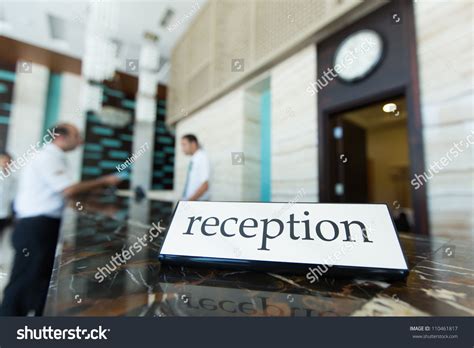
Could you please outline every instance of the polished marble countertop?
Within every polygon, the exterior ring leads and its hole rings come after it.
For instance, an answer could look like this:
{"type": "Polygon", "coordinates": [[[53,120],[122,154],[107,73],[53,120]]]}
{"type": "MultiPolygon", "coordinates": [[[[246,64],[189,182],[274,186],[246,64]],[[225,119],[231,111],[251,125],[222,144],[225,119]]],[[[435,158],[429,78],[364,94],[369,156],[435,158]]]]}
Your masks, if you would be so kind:
{"type": "Polygon", "coordinates": [[[161,265],[158,258],[164,235],[149,228],[167,226],[173,210],[173,203],[143,199],[139,203],[132,198],[110,196],[84,198],[70,203],[64,214],[56,258],[45,310],[46,316],[303,316],[474,316],[474,259],[472,243],[400,233],[400,240],[409,265],[410,274],[406,279],[389,282],[370,279],[335,279],[327,276],[312,284],[302,275],[295,275],[229,270],[220,270],[161,265]],[[124,250],[133,251],[127,260],[123,259],[112,262],[112,258],[124,250]],[[136,244],[139,237],[142,241],[141,248],[136,244]]]}

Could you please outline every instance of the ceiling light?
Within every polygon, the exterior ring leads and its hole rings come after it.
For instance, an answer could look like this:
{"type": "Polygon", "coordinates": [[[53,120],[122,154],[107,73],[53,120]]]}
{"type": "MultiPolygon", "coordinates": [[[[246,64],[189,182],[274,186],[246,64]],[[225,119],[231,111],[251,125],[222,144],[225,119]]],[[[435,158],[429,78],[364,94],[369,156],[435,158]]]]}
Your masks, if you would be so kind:
{"type": "Polygon", "coordinates": [[[160,26],[163,27],[167,27],[173,17],[175,13],[173,9],[169,8],[165,11],[165,12],[160,21],[160,26]]]}
{"type": "Polygon", "coordinates": [[[397,110],[397,105],[394,103],[387,103],[382,107],[384,108],[382,108],[384,112],[389,113],[393,112],[397,110]]]}
{"type": "Polygon", "coordinates": [[[48,21],[49,27],[50,37],[55,40],[64,41],[66,40],[66,34],[67,32],[65,22],[64,20],[58,17],[57,17],[50,14],[48,16],[48,21]]]}

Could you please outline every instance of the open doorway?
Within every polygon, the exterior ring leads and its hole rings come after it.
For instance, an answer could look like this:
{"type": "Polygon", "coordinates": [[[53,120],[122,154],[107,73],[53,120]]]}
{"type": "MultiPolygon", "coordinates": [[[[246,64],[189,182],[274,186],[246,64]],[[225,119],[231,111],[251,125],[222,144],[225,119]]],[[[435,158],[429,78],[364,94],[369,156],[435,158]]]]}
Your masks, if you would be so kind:
{"type": "Polygon", "coordinates": [[[331,202],[352,203],[387,203],[399,231],[409,232],[413,230],[413,211],[411,199],[411,188],[409,182],[410,164],[406,102],[404,96],[373,103],[363,107],[334,114],[330,116],[331,137],[329,143],[330,198],[331,202]]]}

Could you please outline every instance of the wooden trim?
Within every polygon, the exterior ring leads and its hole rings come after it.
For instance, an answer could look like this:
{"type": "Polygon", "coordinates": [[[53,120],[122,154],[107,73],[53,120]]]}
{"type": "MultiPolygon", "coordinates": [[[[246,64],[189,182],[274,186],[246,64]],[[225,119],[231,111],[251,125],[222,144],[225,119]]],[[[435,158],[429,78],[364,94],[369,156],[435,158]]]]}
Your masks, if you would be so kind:
{"type": "MultiPolygon", "coordinates": [[[[397,5],[401,13],[400,15],[403,20],[401,24],[402,36],[407,43],[408,77],[405,82],[393,85],[386,88],[381,88],[376,92],[358,99],[328,107],[321,100],[320,95],[316,95],[317,104],[318,146],[319,202],[329,202],[330,198],[329,157],[329,138],[332,134],[329,128],[329,117],[336,113],[365,106],[386,99],[404,95],[406,99],[407,112],[410,116],[407,122],[409,140],[410,172],[410,181],[415,173],[422,174],[425,170],[425,166],[423,144],[422,123],[420,107],[420,99],[415,28],[413,3],[409,0],[399,0],[392,2],[397,5]]],[[[425,184],[417,190],[411,187],[415,224],[415,233],[419,234],[428,235],[429,231],[426,189],[425,184]]],[[[322,70],[318,59],[317,74],[316,78],[322,75],[322,70]]]]}
{"type": "MultiPolygon", "coordinates": [[[[423,130],[421,111],[417,52],[416,31],[413,2],[408,0],[402,0],[401,4],[402,16],[406,22],[403,28],[403,33],[408,43],[408,54],[411,83],[406,86],[406,94],[407,110],[412,117],[407,118],[408,128],[410,155],[410,180],[416,174],[421,174],[425,172],[425,162],[423,136],[423,130]]],[[[423,185],[416,190],[412,186],[412,204],[414,208],[414,216],[416,232],[420,234],[429,235],[429,227],[426,185],[423,185]]]]}
{"type": "Polygon", "coordinates": [[[81,71],[81,61],[76,58],[68,56],[26,43],[2,36],[0,36],[0,50],[2,54],[1,58],[3,62],[14,64],[19,60],[27,60],[48,67],[51,71],[56,73],[67,72],[80,75],[81,71]]]}
{"type": "MultiPolygon", "coordinates": [[[[79,75],[81,74],[81,60],[76,58],[55,52],[33,45],[2,36],[0,36],[0,52],[3,52],[0,58],[1,64],[15,66],[18,60],[27,60],[47,67],[51,72],[60,73],[69,73],[79,75]]],[[[124,92],[127,96],[135,98],[138,88],[138,77],[121,72],[116,72],[114,79],[109,81],[105,81],[105,85],[111,88],[119,89],[124,92]]],[[[166,99],[166,86],[160,84],[157,88],[157,99],[166,99]]]]}

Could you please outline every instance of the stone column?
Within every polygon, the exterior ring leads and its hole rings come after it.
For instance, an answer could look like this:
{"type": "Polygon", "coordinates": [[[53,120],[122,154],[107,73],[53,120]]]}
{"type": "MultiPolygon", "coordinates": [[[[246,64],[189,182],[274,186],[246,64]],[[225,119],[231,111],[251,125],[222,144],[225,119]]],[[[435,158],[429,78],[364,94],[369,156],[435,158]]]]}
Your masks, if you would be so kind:
{"type": "Polygon", "coordinates": [[[35,146],[38,141],[42,138],[48,87],[49,70],[44,66],[30,62],[26,62],[18,61],[17,66],[10,119],[10,123],[8,132],[7,149],[15,158],[25,155],[28,149],[31,152],[30,146],[35,146]]]}
{"type": "Polygon", "coordinates": [[[146,34],[140,52],[140,58],[138,63],[139,73],[139,84],[136,99],[136,105],[135,122],[133,140],[133,153],[136,158],[132,168],[131,189],[135,190],[138,185],[145,191],[149,191],[151,186],[154,140],[154,136],[156,113],[156,95],[158,80],[158,76],[159,54],[157,42],[158,38],[152,34],[146,34]]]}

